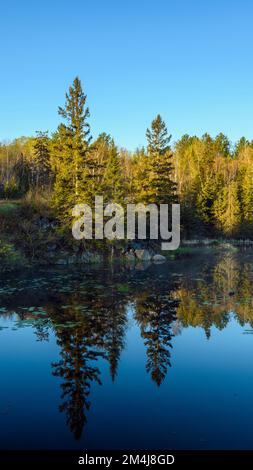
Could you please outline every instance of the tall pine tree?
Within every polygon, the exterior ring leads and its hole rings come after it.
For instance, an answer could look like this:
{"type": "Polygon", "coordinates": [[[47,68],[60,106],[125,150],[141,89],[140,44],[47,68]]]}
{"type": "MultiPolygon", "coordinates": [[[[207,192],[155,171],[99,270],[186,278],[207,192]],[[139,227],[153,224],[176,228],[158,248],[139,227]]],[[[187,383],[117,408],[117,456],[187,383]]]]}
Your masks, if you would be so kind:
{"type": "Polygon", "coordinates": [[[37,131],[37,134],[34,145],[34,151],[35,155],[34,162],[36,178],[36,187],[39,188],[45,189],[45,187],[49,185],[50,181],[50,175],[51,169],[50,162],[50,158],[49,141],[48,132],[37,131]]]}
{"type": "Polygon", "coordinates": [[[168,134],[166,126],[160,115],[158,114],[151,124],[151,129],[147,129],[146,135],[148,143],[148,149],[147,171],[146,169],[147,179],[145,189],[146,194],[144,197],[146,203],[154,203],[159,204],[166,203],[170,204],[177,201],[176,192],[177,185],[172,178],[173,171],[172,158],[172,153],[169,145],[171,137],[168,134]]]}
{"type": "Polygon", "coordinates": [[[123,204],[124,202],[124,182],[122,174],[122,166],[118,152],[117,148],[112,138],[108,146],[108,151],[107,160],[104,173],[103,188],[104,202],[110,202],[114,203],[123,204]]]}
{"type": "Polygon", "coordinates": [[[53,160],[57,171],[54,192],[54,199],[55,205],[65,217],[70,215],[73,206],[78,203],[86,202],[88,186],[88,176],[90,167],[89,152],[89,147],[91,138],[90,133],[90,127],[88,122],[89,110],[86,106],[86,96],[82,89],[80,80],[77,76],[66,95],[65,107],[59,107],[58,114],[63,117],[65,123],[61,123],[54,137],[54,155],[53,160]]]}

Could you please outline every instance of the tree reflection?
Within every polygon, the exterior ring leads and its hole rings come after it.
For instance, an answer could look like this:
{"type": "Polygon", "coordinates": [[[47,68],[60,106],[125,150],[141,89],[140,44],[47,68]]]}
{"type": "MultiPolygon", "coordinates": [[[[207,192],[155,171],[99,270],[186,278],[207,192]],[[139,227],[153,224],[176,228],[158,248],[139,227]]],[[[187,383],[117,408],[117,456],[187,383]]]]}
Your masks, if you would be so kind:
{"type": "Polygon", "coordinates": [[[239,253],[233,252],[228,252],[218,257],[217,262],[209,264],[209,269],[204,268],[198,272],[198,280],[190,276],[183,278],[175,297],[180,300],[177,312],[177,317],[181,322],[183,327],[193,326],[203,328],[208,339],[211,337],[211,329],[213,326],[221,330],[225,328],[233,315],[240,325],[244,325],[248,323],[253,327],[252,274],[251,263],[247,262],[247,256],[243,263],[239,253]]]}
{"type": "Polygon", "coordinates": [[[112,299],[106,310],[104,318],[105,322],[104,348],[105,352],[105,356],[108,361],[110,365],[110,373],[113,383],[115,380],[116,376],[121,353],[124,347],[124,341],[127,322],[126,310],[126,306],[121,302],[117,299],[112,299]]]}
{"type": "Polygon", "coordinates": [[[171,367],[171,363],[170,359],[171,355],[170,351],[172,347],[171,340],[174,335],[172,331],[172,323],[176,318],[176,310],[177,302],[170,299],[162,293],[157,292],[149,293],[145,292],[142,296],[138,297],[136,303],[136,311],[135,316],[137,321],[140,326],[141,335],[145,343],[147,354],[146,371],[150,373],[153,380],[159,387],[166,376],[168,367],[171,367]]]}
{"type": "Polygon", "coordinates": [[[94,381],[100,384],[100,372],[98,367],[94,367],[94,362],[102,354],[92,349],[92,340],[84,329],[78,329],[77,331],[58,333],[58,344],[61,349],[60,355],[62,359],[58,362],[52,364],[54,376],[62,377],[63,381],[61,385],[62,393],[61,397],[62,403],[60,406],[60,411],[66,413],[66,422],[77,440],[81,437],[83,428],[86,422],[86,412],[90,407],[90,403],[89,399],[91,384],[94,381]]]}
{"type": "Polygon", "coordinates": [[[171,359],[173,337],[185,328],[192,327],[202,328],[207,338],[211,340],[213,327],[222,330],[227,326],[231,318],[235,318],[241,326],[248,324],[253,328],[252,265],[252,256],[242,258],[240,253],[228,251],[222,254],[217,254],[204,262],[200,261],[194,266],[177,266],[178,271],[172,275],[167,268],[162,272],[153,267],[143,270],[126,267],[113,270],[92,270],[83,276],[79,273],[56,274],[48,283],[48,289],[38,287],[42,281],[47,286],[47,280],[42,278],[34,281],[34,290],[25,287],[23,293],[20,286],[15,289],[15,284],[5,286],[1,289],[0,316],[15,321],[15,329],[25,326],[33,327],[38,341],[48,341],[50,332],[55,334],[59,348],[59,359],[52,364],[52,375],[60,378],[61,396],[60,411],[65,414],[67,424],[76,439],[80,439],[87,420],[87,415],[91,405],[92,385],[101,384],[101,361],[107,361],[112,381],[116,380],[122,352],[124,348],[128,319],[128,312],[132,310],[129,316],[136,321],[146,349],[146,371],[158,387],[162,384],[173,361],[171,359]]]}
{"type": "Polygon", "coordinates": [[[96,298],[88,291],[82,303],[80,296],[72,298],[72,302],[64,311],[64,318],[69,321],[61,326],[57,322],[63,320],[63,314],[54,310],[53,314],[54,320],[54,326],[60,351],[61,360],[53,365],[53,375],[60,377],[63,381],[61,385],[62,390],[60,411],[65,413],[68,426],[77,440],[81,438],[83,428],[88,420],[86,416],[91,404],[89,398],[91,391],[91,384],[95,382],[101,385],[100,370],[96,363],[99,357],[109,361],[112,379],[115,379],[119,358],[124,345],[124,338],[126,323],[125,307],[119,295],[115,296],[109,288],[106,297],[100,295],[96,298]],[[67,327],[70,323],[75,325],[67,327]]]}

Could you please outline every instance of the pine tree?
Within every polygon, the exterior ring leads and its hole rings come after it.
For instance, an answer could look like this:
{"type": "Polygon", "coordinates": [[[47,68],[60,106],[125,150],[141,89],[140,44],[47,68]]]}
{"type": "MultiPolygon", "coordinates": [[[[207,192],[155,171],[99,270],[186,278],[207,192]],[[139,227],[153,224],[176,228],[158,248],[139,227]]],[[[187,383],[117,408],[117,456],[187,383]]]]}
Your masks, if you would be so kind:
{"type": "Polygon", "coordinates": [[[37,188],[45,189],[45,187],[49,184],[50,170],[50,158],[49,141],[48,132],[37,131],[37,134],[34,145],[34,149],[35,155],[34,162],[36,178],[36,184],[37,188]]]}
{"type": "Polygon", "coordinates": [[[112,138],[108,146],[108,159],[106,163],[104,174],[103,183],[103,190],[104,202],[111,202],[121,204],[123,204],[124,200],[124,183],[122,175],[122,167],[117,148],[112,138]]]}
{"type": "Polygon", "coordinates": [[[133,186],[132,193],[131,202],[136,203],[143,203],[147,201],[147,196],[149,189],[149,174],[150,170],[149,159],[146,153],[144,148],[137,151],[134,157],[133,180],[133,186]]]}
{"type": "Polygon", "coordinates": [[[64,216],[69,215],[72,208],[76,203],[86,202],[88,179],[91,163],[88,157],[90,140],[90,127],[87,121],[89,114],[89,110],[86,106],[86,96],[82,89],[80,79],[76,77],[66,96],[65,108],[59,107],[58,113],[66,122],[66,124],[61,123],[54,137],[54,155],[53,159],[57,169],[54,193],[54,201],[57,208],[62,212],[64,207],[64,216]]]}
{"type": "Polygon", "coordinates": [[[105,169],[108,159],[110,147],[112,140],[111,136],[104,132],[99,134],[98,138],[91,144],[89,155],[90,155],[90,162],[92,162],[91,167],[93,169],[92,174],[90,179],[92,180],[91,189],[97,190],[97,194],[98,193],[102,192],[102,182],[104,177],[104,173],[105,169]]]}
{"type": "Polygon", "coordinates": [[[216,155],[216,157],[220,156],[225,157],[229,157],[230,153],[230,142],[228,138],[223,133],[219,133],[216,137],[214,141],[214,147],[216,155]]]}
{"type": "Polygon", "coordinates": [[[205,180],[205,181],[199,191],[197,198],[197,212],[202,222],[206,225],[208,229],[212,228],[214,224],[214,216],[213,207],[214,203],[217,193],[217,187],[218,185],[213,175],[208,175],[205,180]]]}
{"type": "Polygon", "coordinates": [[[166,126],[160,115],[158,114],[151,124],[151,129],[147,129],[146,133],[148,144],[148,160],[147,164],[148,166],[146,172],[148,178],[146,182],[145,190],[146,194],[144,202],[160,204],[165,203],[170,204],[176,201],[176,184],[172,179],[173,168],[172,161],[172,153],[169,145],[171,137],[168,134],[166,126]]]}
{"type": "Polygon", "coordinates": [[[241,137],[237,143],[235,144],[234,155],[236,157],[238,157],[243,150],[248,147],[250,143],[249,142],[245,137],[241,137]]]}
{"type": "Polygon", "coordinates": [[[179,197],[181,208],[181,214],[182,228],[184,232],[184,236],[189,237],[199,232],[202,226],[197,209],[197,199],[201,185],[201,181],[200,172],[204,180],[205,176],[201,170],[201,153],[203,146],[201,140],[195,136],[193,138],[186,134],[177,142],[176,142],[174,154],[175,166],[175,180],[178,186],[179,197]]]}
{"type": "Polygon", "coordinates": [[[72,141],[72,135],[69,129],[65,125],[61,124],[58,129],[52,137],[52,160],[53,166],[56,176],[54,185],[53,202],[59,216],[63,219],[68,219],[71,213],[71,209],[74,205],[76,201],[74,189],[75,187],[75,183],[73,175],[73,164],[72,141]]]}

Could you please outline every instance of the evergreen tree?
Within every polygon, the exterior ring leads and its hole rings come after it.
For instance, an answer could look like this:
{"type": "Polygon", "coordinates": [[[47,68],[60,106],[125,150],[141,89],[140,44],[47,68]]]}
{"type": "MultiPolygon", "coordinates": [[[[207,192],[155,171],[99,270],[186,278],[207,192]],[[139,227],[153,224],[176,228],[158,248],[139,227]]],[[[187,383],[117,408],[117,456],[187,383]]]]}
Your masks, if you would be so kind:
{"type": "Polygon", "coordinates": [[[238,157],[243,150],[249,145],[250,145],[248,140],[244,137],[241,137],[237,143],[235,144],[234,155],[236,157],[238,157]]]}
{"type": "Polygon", "coordinates": [[[68,219],[71,213],[71,210],[77,200],[74,193],[75,183],[73,173],[72,135],[69,129],[61,123],[52,138],[52,158],[53,168],[56,174],[54,186],[53,198],[53,202],[58,214],[64,219],[68,219]]]}
{"type": "Polygon", "coordinates": [[[238,190],[238,185],[236,181],[231,181],[228,185],[223,187],[219,193],[217,198],[214,204],[214,213],[217,223],[218,228],[226,235],[229,236],[235,235],[240,225],[241,219],[241,215],[239,199],[238,190]]]}
{"type": "Polygon", "coordinates": [[[136,152],[134,159],[134,175],[133,190],[131,202],[136,203],[143,203],[147,202],[148,198],[149,186],[149,181],[150,165],[149,159],[144,149],[139,150],[141,151],[136,152]]]}
{"type": "Polygon", "coordinates": [[[148,144],[148,161],[147,178],[145,202],[158,204],[165,203],[170,204],[176,201],[176,184],[172,178],[173,171],[172,158],[172,153],[169,145],[171,137],[168,134],[166,126],[160,115],[158,114],[151,124],[151,129],[147,129],[146,133],[148,144]]]}
{"type": "Polygon", "coordinates": [[[57,168],[56,178],[54,192],[54,199],[56,207],[62,211],[63,206],[68,215],[75,204],[83,202],[86,202],[89,171],[90,171],[91,163],[88,157],[90,140],[90,127],[87,120],[89,116],[89,110],[86,106],[86,96],[82,89],[80,79],[76,77],[66,96],[65,107],[59,107],[58,113],[66,121],[66,125],[61,123],[54,138],[54,161],[57,168]]]}
{"type": "Polygon", "coordinates": [[[108,146],[108,159],[106,163],[104,174],[103,183],[103,188],[104,202],[111,202],[116,203],[123,204],[124,200],[124,183],[122,173],[122,167],[117,148],[112,138],[108,146]]]}
{"type": "Polygon", "coordinates": [[[216,154],[216,156],[229,157],[230,155],[230,143],[228,138],[223,133],[219,133],[216,137],[214,141],[214,146],[216,154]]]}
{"type": "Polygon", "coordinates": [[[36,186],[37,188],[41,187],[43,190],[49,184],[50,170],[50,156],[49,143],[48,132],[44,132],[38,131],[37,136],[35,140],[34,149],[35,155],[34,162],[36,177],[36,186]]]}
{"type": "Polygon", "coordinates": [[[252,234],[253,224],[253,170],[251,165],[245,169],[242,179],[241,184],[241,208],[243,227],[245,234],[250,235],[252,234]]]}
{"type": "Polygon", "coordinates": [[[202,222],[206,225],[208,229],[212,228],[214,224],[214,217],[213,206],[217,193],[217,183],[212,175],[208,175],[205,180],[205,181],[199,191],[197,198],[197,211],[200,218],[202,222]]]}

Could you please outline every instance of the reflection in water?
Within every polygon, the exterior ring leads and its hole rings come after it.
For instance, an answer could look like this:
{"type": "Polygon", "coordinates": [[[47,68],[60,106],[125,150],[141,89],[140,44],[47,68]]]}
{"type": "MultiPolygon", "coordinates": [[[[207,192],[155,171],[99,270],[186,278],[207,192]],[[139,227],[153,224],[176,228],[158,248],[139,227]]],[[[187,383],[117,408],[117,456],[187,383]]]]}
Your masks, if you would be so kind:
{"type": "Polygon", "coordinates": [[[222,331],[227,325],[233,315],[242,326],[249,324],[253,329],[252,290],[252,254],[228,252],[224,255],[212,254],[211,260],[205,256],[190,260],[188,264],[176,262],[170,266],[150,267],[139,269],[120,267],[116,270],[98,268],[84,272],[52,272],[42,273],[40,277],[24,278],[17,282],[12,278],[3,282],[0,291],[1,295],[0,312],[1,317],[15,319],[13,330],[27,326],[33,327],[38,341],[48,341],[50,331],[54,332],[59,349],[59,360],[52,362],[52,375],[60,378],[61,396],[60,411],[65,414],[67,424],[76,439],[80,438],[87,419],[86,416],[90,406],[91,383],[101,383],[98,359],[102,359],[108,362],[112,381],[116,380],[121,354],[124,349],[126,332],[132,326],[129,322],[129,310],[133,311],[132,321],[137,323],[146,350],[146,368],[147,372],[156,385],[160,386],[165,379],[169,367],[173,366],[172,349],[173,337],[189,326],[202,328],[207,338],[211,338],[211,330],[213,326],[222,331]]]}
{"type": "Polygon", "coordinates": [[[192,326],[198,326],[203,328],[208,339],[211,334],[211,327],[214,326],[221,330],[225,328],[229,321],[231,313],[235,316],[240,325],[244,325],[248,322],[253,328],[252,273],[251,262],[246,258],[244,264],[240,259],[240,255],[235,253],[228,253],[217,260],[217,263],[208,270],[203,269],[201,278],[193,278],[183,279],[180,287],[176,293],[176,297],[180,300],[177,312],[177,318],[180,320],[183,327],[192,326]]]}
{"type": "Polygon", "coordinates": [[[168,367],[171,367],[170,356],[170,350],[172,347],[171,340],[173,335],[172,330],[172,323],[176,318],[176,308],[177,302],[170,299],[170,294],[160,293],[156,288],[153,292],[145,292],[136,299],[136,312],[135,316],[137,321],[140,326],[140,331],[146,347],[147,358],[146,369],[150,373],[152,378],[159,387],[166,375],[168,367]]]}
{"type": "Polygon", "coordinates": [[[78,440],[81,436],[83,427],[86,421],[85,410],[88,410],[90,406],[89,397],[92,380],[100,383],[100,372],[98,368],[93,365],[100,354],[96,349],[95,335],[93,325],[89,318],[79,327],[74,327],[64,331],[58,330],[57,335],[58,340],[57,342],[60,347],[60,351],[61,361],[52,364],[53,370],[53,375],[63,378],[61,386],[62,391],[61,400],[60,411],[65,413],[68,426],[78,440]]]}

